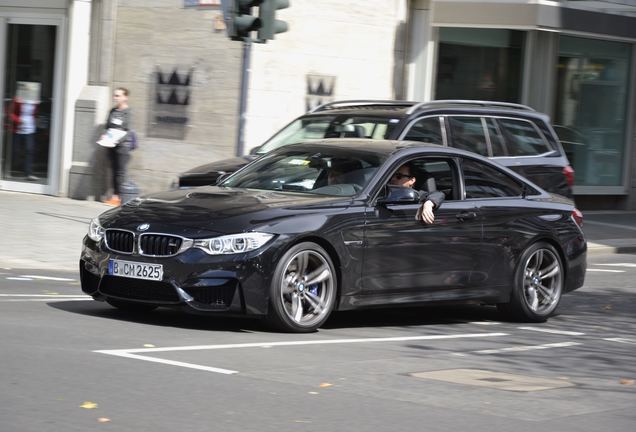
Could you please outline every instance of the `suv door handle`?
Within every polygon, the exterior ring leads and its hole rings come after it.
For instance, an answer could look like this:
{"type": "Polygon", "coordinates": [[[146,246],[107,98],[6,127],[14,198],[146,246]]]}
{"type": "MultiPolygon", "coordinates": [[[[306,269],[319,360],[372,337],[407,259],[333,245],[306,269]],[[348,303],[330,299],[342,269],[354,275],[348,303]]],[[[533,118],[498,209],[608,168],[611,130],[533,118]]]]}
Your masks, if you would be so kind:
{"type": "Polygon", "coordinates": [[[464,221],[476,219],[477,217],[477,213],[473,211],[462,211],[455,215],[457,219],[462,222],[464,221]]]}

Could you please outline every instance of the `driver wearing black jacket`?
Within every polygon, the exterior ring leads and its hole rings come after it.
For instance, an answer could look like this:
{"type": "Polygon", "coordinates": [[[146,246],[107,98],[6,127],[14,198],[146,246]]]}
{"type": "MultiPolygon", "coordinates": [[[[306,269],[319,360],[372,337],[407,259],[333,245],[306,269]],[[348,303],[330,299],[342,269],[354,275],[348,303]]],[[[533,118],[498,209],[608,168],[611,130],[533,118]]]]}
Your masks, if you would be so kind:
{"type": "MultiPolygon", "coordinates": [[[[418,191],[420,198],[419,200],[421,204],[420,208],[417,213],[417,218],[428,224],[432,224],[435,218],[434,211],[436,209],[441,205],[445,198],[445,194],[440,191],[418,191]]],[[[407,187],[412,188],[416,182],[416,178],[411,174],[411,168],[409,164],[404,164],[394,173],[389,181],[389,185],[396,186],[407,187]]]]}

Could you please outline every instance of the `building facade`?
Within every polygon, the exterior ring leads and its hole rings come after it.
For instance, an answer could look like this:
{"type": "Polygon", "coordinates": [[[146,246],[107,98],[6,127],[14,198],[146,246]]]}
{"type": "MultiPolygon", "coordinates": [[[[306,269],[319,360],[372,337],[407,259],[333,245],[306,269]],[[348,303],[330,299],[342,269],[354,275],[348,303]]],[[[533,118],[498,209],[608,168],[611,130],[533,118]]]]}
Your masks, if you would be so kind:
{"type": "Polygon", "coordinates": [[[219,0],[0,0],[0,93],[5,101],[1,142],[0,189],[62,195],[80,199],[104,197],[108,188],[106,160],[95,142],[110,106],[113,88],[128,87],[140,148],[133,153],[129,175],[145,193],[168,188],[176,174],[197,165],[247,152],[297,116],[323,101],[343,99],[481,99],[524,103],[551,116],[576,173],[575,194],[580,208],[636,209],[636,85],[636,1],[458,0],[368,0],[360,3],[331,0],[291,0],[291,7],[278,11],[278,18],[288,22],[290,29],[266,44],[255,44],[247,49],[226,37],[219,0]],[[15,130],[10,115],[25,106],[35,113],[30,177],[28,171],[27,137],[15,130]]]}

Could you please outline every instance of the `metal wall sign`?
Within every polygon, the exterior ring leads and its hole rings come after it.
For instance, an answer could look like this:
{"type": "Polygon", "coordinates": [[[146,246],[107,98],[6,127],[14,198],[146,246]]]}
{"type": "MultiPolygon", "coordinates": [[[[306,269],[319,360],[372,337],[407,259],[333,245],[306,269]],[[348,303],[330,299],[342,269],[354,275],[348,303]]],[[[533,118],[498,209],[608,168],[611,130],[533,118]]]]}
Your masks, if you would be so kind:
{"type": "Polygon", "coordinates": [[[158,66],[153,73],[154,84],[151,96],[148,136],[153,137],[172,139],[185,139],[186,132],[190,121],[189,114],[191,102],[191,87],[193,80],[194,68],[180,69],[176,67],[164,67],[158,66]]]}
{"type": "Polygon", "coordinates": [[[334,99],[336,77],[332,76],[312,74],[307,74],[306,111],[309,111],[318,106],[333,101],[334,99]]]}

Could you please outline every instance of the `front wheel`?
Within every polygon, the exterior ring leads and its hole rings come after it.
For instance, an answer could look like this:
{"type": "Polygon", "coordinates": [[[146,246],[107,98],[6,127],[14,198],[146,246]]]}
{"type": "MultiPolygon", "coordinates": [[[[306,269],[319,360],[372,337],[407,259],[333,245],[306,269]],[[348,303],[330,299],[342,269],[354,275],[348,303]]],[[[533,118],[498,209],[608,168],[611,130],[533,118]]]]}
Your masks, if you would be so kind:
{"type": "Polygon", "coordinates": [[[269,309],[268,318],[271,324],[281,330],[299,333],[312,332],[319,328],[328,318],[334,307],[337,287],[337,276],[331,259],[327,252],[320,246],[312,242],[305,242],[296,245],[289,249],[278,262],[269,291],[269,309]]]}
{"type": "Polygon", "coordinates": [[[522,255],[516,270],[510,302],[505,304],[499,304],[498,308],[514,319],[533,322],[543,322],[554,312],[560,301],[563,290],[564,280],[564,271],[562,261],[556,249],[548,243],[538,242],[526,249],[522,255]]]}

